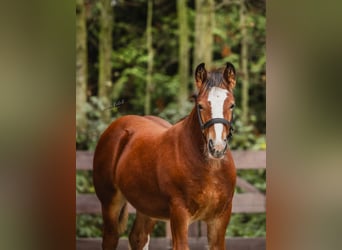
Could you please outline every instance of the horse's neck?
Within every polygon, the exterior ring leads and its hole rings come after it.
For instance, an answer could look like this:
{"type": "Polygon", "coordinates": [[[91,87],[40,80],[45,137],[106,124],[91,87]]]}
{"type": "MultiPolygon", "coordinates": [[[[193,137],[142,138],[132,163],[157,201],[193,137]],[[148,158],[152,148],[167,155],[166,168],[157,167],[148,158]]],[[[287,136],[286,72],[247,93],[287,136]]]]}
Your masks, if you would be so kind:
{"type": "Polygon", "coordinates": [[[205,143],[204,137],[200,128],[199,122],[196,111],[194,108],[187,118],[186,117],[182,123],[182,127],[183,126],[180,132],[181,133],[180,137],[183,142],[182,145],[185,149],[186,150],[192,153],[198,158],[200,158],[204,162],[206,157],[204,153],[205,143]]]}

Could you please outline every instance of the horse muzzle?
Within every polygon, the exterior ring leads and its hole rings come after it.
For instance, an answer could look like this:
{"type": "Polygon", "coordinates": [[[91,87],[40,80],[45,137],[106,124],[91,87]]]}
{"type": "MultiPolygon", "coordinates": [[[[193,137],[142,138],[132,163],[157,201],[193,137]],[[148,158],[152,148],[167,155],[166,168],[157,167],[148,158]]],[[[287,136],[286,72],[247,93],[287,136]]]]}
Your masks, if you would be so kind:
{"type": "Polygon", "coordinates": [[[225,139],[218,142],[213,141],[215,140],[209,139],[208,143],[208,147],[209,155],[211,158],[218,159],[222,159],[224,156],[227,150],[228,146],[228,141],[225,139]]]}

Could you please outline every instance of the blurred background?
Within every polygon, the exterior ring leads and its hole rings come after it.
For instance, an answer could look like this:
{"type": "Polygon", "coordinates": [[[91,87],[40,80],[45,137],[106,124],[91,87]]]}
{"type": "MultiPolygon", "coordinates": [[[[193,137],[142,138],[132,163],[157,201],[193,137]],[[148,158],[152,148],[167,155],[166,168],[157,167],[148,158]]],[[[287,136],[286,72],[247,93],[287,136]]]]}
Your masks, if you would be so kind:
{"type": "MultiPolygon", "coordinates": [[[[0,75],[0,172],[0,249],[75,249],[75,182],[77,181],[77,193],[93,191],[86,172],[78,171],[75,180],[75,35],[81,34],[76,30],[75,19],[79,19],[82,8],[75,13],[75,1],[34,0],[30,1],[4,1],[1,6],[0,75]]],[[[340,63],[342,58],[341,1],[267,1],[267,228],[267,249],[288,250],[340,249],[342,244],[340,234],[342,226],[341,169],[342,129],[341,100],[339,96],[342,91],[340,63]]],[[[237,97],[242,95],[241,53],[241,27],[238,31],[240,16],[238,1],[215,1],[215,30],[220,24],[232,54],[223,58],[215,46],[214,63],[219,59],[231,60],[238,69],[238,85],[235,93],[237,97]],[[220,23],[220,17],[226,21],[220,23]]],[[[129,28],[125,35],[113,35],[114,56],[120,53],[118,41],[126,37],[127,43],[122,48],[128,48],[130,41],[139,40],[145,51],[138,49],[139,54],[147,54],[147,43],[145,34],[147,1],[117,1],[113,6],[113,30],[119,29],[119,24],[124,25],[135,22],[132,26],[141,29],[141,34],[129,28]],[[141,18],[137,18],[133,10],[141,14],[141,18]]],[[[170,43],[178,44],[178,33],[170,38],[170,31],[176,32],[176,4],[171,1],[154,1],[152,23],[153,47],[167,38],[170,43]],[[167,17],[175,23],[162,34],[157,29],[157,21],[165,26],[167,17]]],[[[264,20],[264,3],[256,1],[246,2],[248,17],[257,25],[249,28],[249,72],[258,58],[264,58],[264,28],[257,20],[264,20]],[[258,45],[261,52],[250,51],[258,45]]],[[[87,111],[87,133],[80,133],[78,120],[78,149],[92,150],[101,131],[100,126],[90,126],[101,120],[87,111]]],[[[243,141],[238,148],[251,143],[251,147],[264,148],[263,136],[261,131],[243,133],[243,128],[256,129],[255,123],[251,120],[236,131],[232,143],[236,145],[239,137],[243,141]]],[[[99,9],[93,7],[101,4],[96,1],[82,3],[87,6],[87,41],[98,42],[99,24],[99,9]],[[97,28],[90,32],[90,24],[97,28]]],[[[264,81],[255,81],[250,77],[249,114],[259,121],[263,120],[254,110],[260,105],[264,105],[264,101],[254,102],[255,88],[265,89],[264,81]]],[[[187,8],[190,37],[190,74],[192,74],[195,24],[195,3],[188,1],[187,8]]],[[[229,228],[237,228],[241,231],[247,228],[263,228],[262,223],[254,223],[244,214],[233,215],[229,228]]],[[[77,235],[95,234],[98,227],[96,223],[77,217],[77,235]]],[[[153,78],[166,65],[156,64],[163,55],[178,59],[178,52],[168,47],[163,54],[154,54],[153,78]]],[[[137,111],[123,105],[117,110],[111,110],[113,118],[126,112],[144,113],[143,104],[137,111]]],[[[95,67],[98,60],[98,51],[89,59],[90,47],[87,43],[89,66],[95,67]]],[[[261,187],[264,183],[264,177],[257,181],[255,170],[250,176],[261,187]]],[[[96,84],[98,76],[93,73],[93,79],[86,78],[87,85],[96,84]]],[[[94,92],[85,96],[86,107],[91,97],[98,96],[94,92]]],[[[171,86],[171,82],[158,82],[157,89],[163,86],[171,86]]],[[[125,88],[139,82],[130,82],[125,88]]],[[[125,99],[126,105],[134,99],[125,99]]],[[[132,88],[127,91],[135,92],[138,88],[132,88]]],[[[240,98],[238,108],[243,108],[240,98]]],[[[147,72],[147,64],[145,60],[144,68],[147,72]]],[[[191,88],[192,80],[190,75],[189,82],[191,88]]],[[[237,117],[235,124],[242,120],[237,117]]],[[[264,65],[259,75],[263,75],[264,65]]],[[[176,59],[176,63],[185,61],[176,59]]],[[[178,67],[174,71],[178,76],[178,67]]],[[[152,98],[151,105],[156,105],[152,98]]]]}
{"type": "MultiPolygon", "coordinates": [[[[193,106],[191,96],[195,91],[193,72],[198,63],[204,62],[207,69],[223,67],[228,60],[233,63],[237,71],[237,85],[234,93],[237,105],[234,115],[234,134],[231,144],[231,149],[246,150],[266,150],[266,67],[265,44],[266,12],[265,1],[235,0],[191,0],[187,1],[145,0],[128,1],[120,0],[76,0],[76,150],[93,151],[100,135],[111,122],[121,116],[129,114],[148,115],[156,115],[174,123],[189,113],[193,106]]],[[[266,213],[249,214],[233,213],[226,236],[257,237],[266,235],[266,213]]],[[[102,219],[100,215],[78,214],[76,220],[76,229],[77,237],[101,237],[102,219]]],[[[262,193],[266,193],[266,169],[239,170],[238,175],[252,184],[262,193]]],[[[91,171],[76,170],[76,194],[94,193],[91,171]]],[[[155,227],[154,236],[165,236],[165,224],[161,223],[155,227]]],[[[237,188],[236,193],[243,192],[237,188]]],[[[131,216],[129,226],[133,220],[131,216]]]]}

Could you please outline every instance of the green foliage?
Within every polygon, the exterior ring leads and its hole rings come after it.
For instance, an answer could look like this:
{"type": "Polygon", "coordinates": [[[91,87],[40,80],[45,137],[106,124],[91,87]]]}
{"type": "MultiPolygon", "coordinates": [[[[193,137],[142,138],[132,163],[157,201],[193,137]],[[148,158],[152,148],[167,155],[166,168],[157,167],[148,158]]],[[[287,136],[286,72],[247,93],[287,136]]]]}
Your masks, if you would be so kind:
{"type": "MultiPolygon", "coordinates": [[[[125,100],[122,105],[111,109],[112,119],[128,114],[143,114],[147,68],[146,37],[145,33],[146,25],[146,9],[147,5],[145,0],[137,1],[115,1],[114,8],[115,18],[113,35],[112,73],[113,91],[110,97],[113,105],[120,100],[125,100]]],[[[231,149],[243,149],[266,150],[266,116],[265,112],[266,84],[265,27],[266,22],[264,5],[256,1],[248,1],[247,15],[249,50],[249,61],[248,68],[250,76],[249,103],[249,124],[242,124],[240,120],[241,85],[237,74],[237,84],[234,94],[237,106],[234,112],[234,130],[231,149]]],[[[179,85],[178,76],[178,25],[176,15],[176,1],[159,0],[154,2],[155,11],[153,17],[153,44],[154,54],[153,91],[151,99],[152,113],[174,123],[189,113],[194,104],[190,102],[180,109],[176,104],[179,85]]],[[[101,113],[105,108],[101,100],[97,98],[97,94],[99,14],[99,1],[90,1],[88,5],[88,73],[89,97],[85,106],[88,122],[86,131],[76,131],[76,146],[78,150],[94,150],[99,137],[109,124],[105,123],[101,120],[101,113]]],[[[215,18],[213,62],[215,67],[222,67],[228,60],[234,64],[238,73],[240,68],[240,46],[241,38],[239,14],[239,6],[233,3],[216,10],[215,18]]],[[[233,214],[227,232],[227,236],[265,236],[265,214],[233,214]]],[[[100,215],[79,215],[76,220],[78,237],[100,237],[102,233],[102,220],[100,215]]],[[[237,175],[255,185],[261,192],[266,192],[266,170],[244,170],[238,171],[237,175]]],[[[76,193],[94,193],[92,181],[91,171],[76,171],[76,193]]],[[[190,1],[188,11],[190,38],[190,55],[193,54],[194,42],[194,20],[195,14],[194,1],[190,1]]],[[[156,225],[154,236],[166,235],[164,222],[156,225]]],[[[130,216],[128,225],[131,229],[134,217],[130,216]]],[[[194,90],[192,84],[188,90],[194,90]]],[[[194,79],[191,71],[190,79],[194,79]]]]}
{"type": "Polygon", "coordinates": [[[95,191],[93,184],[92,177],[92,171],[90,171],[78,170],[76,173],[76,192],[79,193],[94,193],[95,191]]]}
{"type": "Polygon", "coordinates": [[[266,140],[265,135],[256,133],[256,128],[255,124],[257,121],[257,119],[255,115],[250,115],[250,124],[248,125],[243,124],[240,119],[241,111],[238,107],[234,109],[234,118],[233,127],[234,125],[233,137],[231,143],[231,148],[234,149],[244,149],[265,150],[266,148],[266,140]]]}
{"type": "Polygon", "coordinates": [[[167,106],[159,115],[162,118],[167,120],[172,124],[174,124],[189,114],[194,105],[193,103],[187,102],[182,108],[182,110],[179,110],[178,106],[176,103],[172,103],[167,106]]]}
{"type": "Polygon", "coordinates": [[[227,226],[226,236],[231,237],[265,237],[266,235],[266,215],[265,213],[257,214],[248,214],[240,213],[238,214],[232,214],[230,221],[228,228],[227,226]]]}
{"type": "MultiPolygon", "coordinates": [[[[266,67],[265,40],[266,26],[265,9],[262,3],[257,1],[247,3],[248,16],[247,14],[248,46],[249,53],[248,62],[248,66],[250,86],[249,93],[249,108],[251,119],[255,119],[249,124],[243,124],[245,128],[241,130],[242,134],[246,134],[252,132],[256,134],[265,133],[266,115],[265,116],[266,104],[266,94],[265,90],[266,84],[266,67]],[[249,128],[250,124],[254,128],[249,128]]],[[[239,76],[240,66],[241,32],[239,10],[239,4],[230,4],[225,7],[220,9],[215,13],[216,23],[216,27],[214,31],[215,38],[214,55],[214,62],[215,66],[220,67],[227,61],[231,61],[235,66],[238,72],[236,89],[234,93],[236,101],[238,105],[242,102],[241,97],[241,85],[239,76]]],[[[249,149],[250,143],[244,147],[249,149]]],[[[243,144],[239,143],[240,147],[243,144]]],[[[245,139],[243,141],[249,141],[245,139]]]]}
{"type": "Polygon", "coordinates": [[[76,236],[81,238],[82,237],[87,237],[85,238],[92,237],[101,237],[102,235],[102,225],[103,223],[101,215],[95,215],[83,214],[81,215],[77,215],[76,218],[76,236]]]}
{"type": "Polygon", "coordinates": [[[238,176],[252,184],[261,192],[264,193],[266,193],[266,169],[259,169],[255,170],[251,169],[252,170],[239,170],[237,173],[238,176]]]}
{"type": "Polygon", "coordinates": [[[110,108],[112,110],[112,114],[113,118],[118,117],[118,108],[112,107],[105,107],[100,99],[93,95],[86,104],[85,106],[87,117],[87,131],[83,132],[77,132],[76,137],[76,148],[79,150],[94,150],[96,146],[98,139],[103,131],[110,125],[106,123],[101,120],[101,114],[104,109],[110,108]]]}

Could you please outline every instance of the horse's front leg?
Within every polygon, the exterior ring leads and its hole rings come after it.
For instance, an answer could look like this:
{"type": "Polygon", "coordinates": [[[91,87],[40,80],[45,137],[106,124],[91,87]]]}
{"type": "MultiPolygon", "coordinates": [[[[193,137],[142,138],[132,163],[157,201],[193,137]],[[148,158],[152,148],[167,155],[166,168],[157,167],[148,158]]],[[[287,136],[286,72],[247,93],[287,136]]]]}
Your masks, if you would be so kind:
{"type": "Polygon", "coordinates": [[[183,206],[182,202],[173,202],[173,203],[170,209],[170,219],[172,236],[172,240],[173,250],[189,250],[188,241],[188,228],[190,217],[188,211],[185,206],[183,206]]]}
{"type": "Polygon", "coordinates": [[[232,204],[230,204],[228,208],[222,215],[211,220],[207,221],[208,229],[208,237],[209,249],[212,250],[224,250],[226,249],[225,238],[226,229],[228,225],[230,218],[231,214],[232,204]]]}

